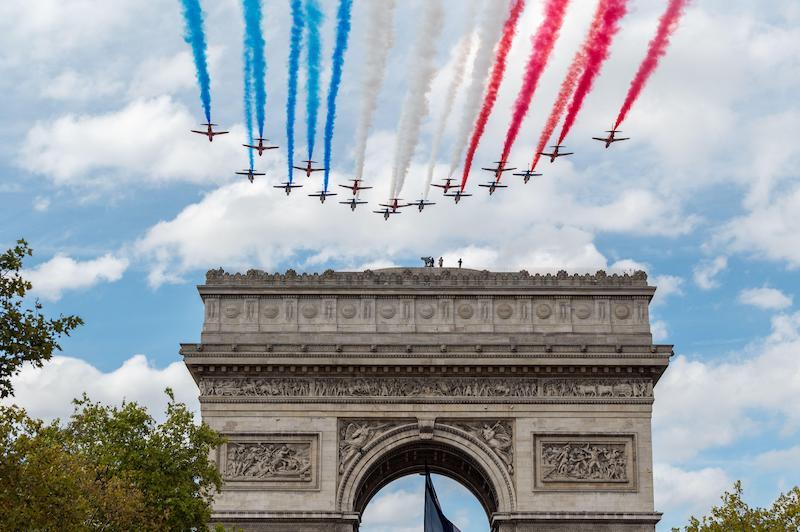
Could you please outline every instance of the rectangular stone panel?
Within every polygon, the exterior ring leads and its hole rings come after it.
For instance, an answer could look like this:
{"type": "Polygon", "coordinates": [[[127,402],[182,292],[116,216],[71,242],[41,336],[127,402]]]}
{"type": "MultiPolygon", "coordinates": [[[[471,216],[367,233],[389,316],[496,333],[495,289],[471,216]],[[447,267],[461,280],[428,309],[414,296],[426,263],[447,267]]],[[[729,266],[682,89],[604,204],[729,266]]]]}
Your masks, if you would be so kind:
{"type": "Polygon", "coordinates": [[[223,434],[229,440],[217,449],[217,462],[224,481],[223,490],[319,490],[319,434],[257,433],[245,434],[223,434]]]}
{"type": "Polygon", "coordinates": [[[534,473],[533,491],[637,491],[637,486],[635,434],[621,434],[583,433],[533,433],[534,473]]]}

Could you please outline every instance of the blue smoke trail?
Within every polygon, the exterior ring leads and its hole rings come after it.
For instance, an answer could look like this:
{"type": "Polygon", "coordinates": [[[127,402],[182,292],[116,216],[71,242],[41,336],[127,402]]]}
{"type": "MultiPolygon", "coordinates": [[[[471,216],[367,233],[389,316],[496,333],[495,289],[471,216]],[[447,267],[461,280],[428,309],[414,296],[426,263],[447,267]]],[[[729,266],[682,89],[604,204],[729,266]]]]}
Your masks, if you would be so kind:
{"type": "Polygon", "coordinates": [[[288,168],[288,182],[293,183],[294,131],[297,93],[298,73],[301,41],[304,23],[301,0],[291,0],[291,8],[292,22],[290,48],[288,63],[288,83],[286,113],[287,117],[286,122],[288,168]]]}
{"type": "Polygon", "coordinates": [[[327,99],[327,114],[324,135],[324,175],[323,190],[327,192],[329,177],[331,153],[331,146],[334,129],[334,124],[336,112],[336,99],[340,85],[344,60],[344,54],[347,48],[350,28],[350,20],[352,0],[340,0],[337,16],[336,42],[332,59],[332,72],[327,99]]]}
{"type": "Polygon", "coordinates": [[[245,23],[245,46],[250,49],[251,69],[251,80],[253,84],[255,100],[255,112],[258,129],[259,137],[263,137],[265,117],[266,99],[265,77],[266,65],[264,53],[265,43],[261,29],[262,13],[262,5],[261,0],[242,0],[245,23]]]}
{"type": "Polygon", "coordinates": [[[306,0],[305,8],[308,34],[307,69],[307,99],[306,103],[308,159],[312,160],[316,134],[316,127],[319,104],[319,79],[321,48],[320,27],[324,16],[317,0],[306,0]]]}
{"type": "Polygon", "coordinates": [[[200,93],[201,99],[207,123],[211,123],[211,117],[210,78],[208,73],[206,55],[206,44],[203,26],[203,14],[198,0],[181,0],[183,8],[183,14],[185,21],[185,28],[184,41],[191,45],[196,71],[197,80],[200,86],[200,93]]]}
{"type": "MultiPolygon", "coordinates": [[[[243,78],[244,110],[244,114],[247,138],[247,144],[252,144],[253,140],[253,123],[252,119],[253,115],[253,91],[252,68],[252,60],[250,50],[245,46],[243,52],[243,58],[244,74],[243,78]]],[[[249,169],[254,170],[254,157],[253,148],[247,148],[249,160],[249,169]]]]}

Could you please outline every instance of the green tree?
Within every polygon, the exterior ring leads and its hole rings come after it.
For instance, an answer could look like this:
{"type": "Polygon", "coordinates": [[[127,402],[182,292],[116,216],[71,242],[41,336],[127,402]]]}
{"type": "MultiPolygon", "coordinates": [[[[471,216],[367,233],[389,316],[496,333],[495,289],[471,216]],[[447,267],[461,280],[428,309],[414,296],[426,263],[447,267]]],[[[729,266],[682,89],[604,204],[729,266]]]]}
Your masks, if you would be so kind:
{"type": "MultiPolygon", "coordinates": [[[[744,501],[741,481],[736,481],[733,487],[733,492],[726,492],[721,496],[722,504],[711,509],[710,514],[699,519],[692,515],[689,525],[685,527],[685,532],[772,532],[795,531],[800,530],[800,487],[795,487],[788,492],[779,496],[769,508],[752,507],[744,501]]],[[[680,531],[674,527],[673,532],[680,531]]]]}
{"type": "Polygon", "coordinates": [[[24,257],[32,255],[32,250],[24,240],[19,240],[15,247],[0,254],[0,399],[14,394],[10,378],[18,373],[25,362],[30,362],[41,368],[43,361],[49,360],[55,350],[60,350],[59,339],[83,323],[78,316],[61,316],[56,319],[47,319],[42,312],[42,306],[37,300],[33,302],[32,307],[26,307],[26,295],[33,286],[20,275],[24,257]]]}
{"type": "Polygon", "coordinates": [[[210,505],[213,492],[221,488],[221,478],[215,466],[208,459],[209,453],[223,442],[222,437],[205,424],[196,425],[190,411],[167,390],[169,400],[164,423],[157,423],[144,408],[134,403],[125,403],[120,407],[104,406],[85,397],[75,401],[75,412],[64,427],[57,422],[47,424],[30,418],[18,406],[0,409],[0,518],[0,530],[74,530],[78,531],[173,530],[205,529],[210,515],[210,505]]]}

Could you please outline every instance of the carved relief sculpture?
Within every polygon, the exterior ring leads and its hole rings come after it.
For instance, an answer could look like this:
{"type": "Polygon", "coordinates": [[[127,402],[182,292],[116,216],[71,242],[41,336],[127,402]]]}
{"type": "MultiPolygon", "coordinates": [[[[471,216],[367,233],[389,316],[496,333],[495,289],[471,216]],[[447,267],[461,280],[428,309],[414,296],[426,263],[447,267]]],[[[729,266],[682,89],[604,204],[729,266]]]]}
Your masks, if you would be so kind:
{"type": "Polygon", "coordinates": [[[595,481],[600,482],[627,481],[627,466],[626,445],[606,443],[600,444],[584,442],[569,442],[565,443],[542,443],[542,482],[567,481],[595,481]]]}
{"type": "Polygon", "coordinates": [[[505,420],[499,420],[497,421],[480,421],[461,423],[448,423],[469,433],[488,446],[501,460],[505,465],[509,473],[513,475],[513,435],[512,422],[505,420]]]}
{"type": "Polygon", "coordinates": [[[227,480],[284,480],[311,481],[311,443],[242,443],[229,443],[227,447],[227,464],[224,475],[227,480]]]}
{"type": "Polygon", "coordinates": [[[365,421],[344,421],[340,422],[339,433],[339,473],[342,474],[349,463],[355,458],[361,455],[365,447],[390,428],[398,424],[395,422],[364,420],[365,421]]]}

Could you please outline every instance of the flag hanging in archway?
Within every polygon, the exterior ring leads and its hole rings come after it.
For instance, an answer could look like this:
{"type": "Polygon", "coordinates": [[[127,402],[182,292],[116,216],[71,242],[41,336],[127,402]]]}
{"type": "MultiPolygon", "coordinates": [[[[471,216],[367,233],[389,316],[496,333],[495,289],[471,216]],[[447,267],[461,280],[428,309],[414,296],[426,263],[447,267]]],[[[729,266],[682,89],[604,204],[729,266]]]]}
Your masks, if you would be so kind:
{"type": "Polygon", "coordinates": [[[425,495],[424,518],[424,532],[459,532],[461,531],[445,517],[440,505],[429,473],[426,468],[425,477],[425,495]]]}

